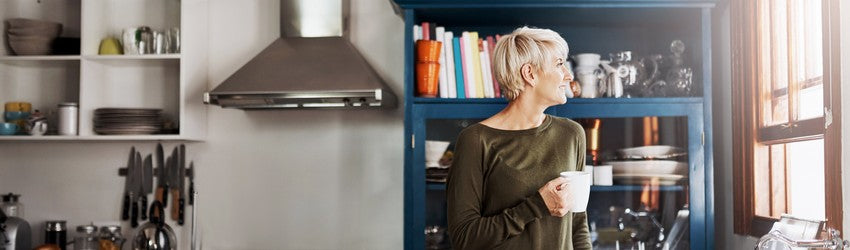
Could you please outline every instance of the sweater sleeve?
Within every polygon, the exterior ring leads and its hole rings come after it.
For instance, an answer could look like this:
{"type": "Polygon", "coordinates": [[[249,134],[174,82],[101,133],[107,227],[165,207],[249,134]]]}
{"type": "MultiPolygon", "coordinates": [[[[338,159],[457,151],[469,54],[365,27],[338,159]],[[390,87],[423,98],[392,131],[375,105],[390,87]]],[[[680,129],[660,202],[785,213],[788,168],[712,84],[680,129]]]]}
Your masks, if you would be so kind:
{"type": "Polygon", "coordinates": [[[520,234],[524,231],[526,224],[543,216],[548,215],[548,211],[541,195],[536,192],[520,202],[515,206],[504,210],[499,214],[486,217],[482,215],[482,209],[484,182],[484,162],[483,145],[479,139],[479,135],[474,131],[465,130],[458,138],[453,164],[450,170],[447,183],[447,209],[448,229],[452,244],[455,249],[492,249],[510,237],[520,234]]]}
{"type": "MultiPolygon", "coordinates": [[[[586,212],[582,212],[580,213],[574,213],[572,220],[573,225],[572,226],[573,230],[572,235],[573,249],[592,249],[592,245],[590,237],[589,229],[586,212]]],[[[575,138],[576,148],[577,149],[576,156],[577,161],[576,169],[580,171],[585,171],[586,153],[586,140],[583,129],[579,126],[578,126],[575,138]]]]}

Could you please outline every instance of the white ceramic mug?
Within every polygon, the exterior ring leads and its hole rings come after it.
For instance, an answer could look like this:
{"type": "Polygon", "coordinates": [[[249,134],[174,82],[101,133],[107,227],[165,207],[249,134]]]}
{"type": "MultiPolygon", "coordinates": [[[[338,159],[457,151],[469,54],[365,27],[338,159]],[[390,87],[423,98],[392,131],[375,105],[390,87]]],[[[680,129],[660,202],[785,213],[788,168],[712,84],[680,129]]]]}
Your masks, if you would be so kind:
{"type": "Polygon", "coordinates": [[[568,171],[560,173],[561,177],[568,179],[566,187],[570,193],[572,198],[571,202],[572,204],[572,208],[569,212],[585,212],[588,204],[590,192],[590,188],[592,180],[589,172],[579,171],[568,171]]]}
{"type": "Polygon", "coordinates": [[[578,80],[581,85],[581,98],[594,98],[599,97],[599,91],[597,87],[602,75],[601,70],[597,68],[597,69],[591,71],[589,70],[576,70],[576,76],[578,80]]]}
{"type": "Polygon", "coordinates": [[[593,177],[593,181],[594,185],[603,186],[609,186],[613,185],[612,165],[600,165],[594,167],[593,177]]]}
{"type": "Polygon", "coordinates": [[[425,149],[426,167],[440,167],[439,161],[442,157],[450,144],[450,141],[439,141],[425,140],[425,149]]]}
{"type": "Polygon", "coordinates": [[[600,61],[601,57],[599,54],[593,53],[581,53],[583,54],[578,54],[574,56],[575,61],[577,62],[577,66],[598,66],[598,65],[600,61]]]}

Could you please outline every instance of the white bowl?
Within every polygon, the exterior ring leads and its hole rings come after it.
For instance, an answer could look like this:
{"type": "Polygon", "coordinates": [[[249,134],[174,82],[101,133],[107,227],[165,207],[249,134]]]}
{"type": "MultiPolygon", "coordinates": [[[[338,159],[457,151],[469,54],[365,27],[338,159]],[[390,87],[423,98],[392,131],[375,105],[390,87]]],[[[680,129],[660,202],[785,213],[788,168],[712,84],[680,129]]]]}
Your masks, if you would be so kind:
{"type": "Polygon", "coordinates": [[[448,147],[450,143],[449,141],[437,141],[425,140],[425,153],[426,167],[440,167],[439,162],[448,147]]]}

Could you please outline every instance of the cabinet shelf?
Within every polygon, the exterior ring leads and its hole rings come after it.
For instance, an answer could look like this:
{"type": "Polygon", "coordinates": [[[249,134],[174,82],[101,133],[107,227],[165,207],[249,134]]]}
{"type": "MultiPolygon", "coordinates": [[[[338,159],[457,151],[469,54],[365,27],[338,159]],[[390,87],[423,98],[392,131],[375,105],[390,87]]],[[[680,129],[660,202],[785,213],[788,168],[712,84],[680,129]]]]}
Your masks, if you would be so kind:
{"type": "MultiPolygon", "coordinates": [[[[603,186],[599,186],[595,185],[591,187],[591,192],[621,192],[642,191],[644,188],[644,186],[632,185],[623,185],[603,186]]],[[[427,182],[426,185],[426,189],[430,191],[446,191],[446,183],[435,183],[427,182]]],[[[655,190],[662,191],[671,191],[680,192],[684,190],[682,186],[659,186],[655,187],[651,187],[650,190],[655,191],[655,190]]]]}
{"type": "Polygon", "coordinates": [[[9,61],[65,61],[80,60],[81,56],[77,55],[47,55],[45,56],[0,56],[0,61],[6,62],[9,61]]]}
{"type": "MultiPolygon", "coordinates": [[[[206,108],[201,99],[208,80],[206,74],[195,74],[199,72],[206,72],[207,50],[208,13],[199,10],[207,9],[206,1],[142,0],[77,0],[55,1],[3,0],[0,4],[0,10],[10,10],[0,13],[0,20],[15,18],[25,18],[54,21],[63,24],[62,37],[80,38],[80,53],[72,55],[14,56],[7,46],[0,46],[0,103],[11,101],[25,101],[31,103],[33,108],[48,114],[53,113],[59,103],[74,102],[78,104],[78,134],[74,136],[0,136],[0,142],[131,141],[156,141],[160,140],[191,141],[204,140],[206,131],[206,108]],[[172,134],[137,135],[98,135],[94,130],[94,110],[105,107],[142,108],[156,108],[162,110],[163,123],[169,123],[178,130],[172,134]],[[180,48],[179,53],[135,55],[98,55],[100,45],[104,38],[121,38],[124,30],[145,25],[156,31],[179,29],[180,48]]],[[[6,36],[0,36],[0,43],[7,44],[6,36]]],[[[56,123],[55,118],[48,117],[50,123],[56,123]]]]}
{"type": "Polygon", "coordinates": [[[103,135],[81,136],[70,136],[50,135],[40,136],[18,135],[10,135],[8,136],[0,136],[0,141],[17,141],[40,142],[74,141],[157,141],[161,140],[178,141],[199,141],[198,139],[194,139],[179,135],[103,135]]]}
{"type": "MultiPolygon", "coordinates": [[[[571,53],[597,53],[603,56],[616,51],[631,51],[634,58],[669,53],[671,41],[680,40],[685,44],[684,63],[693,69],[691,97],[593,98],[569,98],[565,104],[553,106],[545,110],[545,114],[577,120],[588,118],[604,120],[602,128],[614,132],[605,132],[602,149],[616,140],[615,146],[638,145],[648,132],[659,133],[662,144],[676,145],[688,149],[688,180],[686,185],[653,187],[649,190],[661,191],[661,203],[678,207],[687,204],[691,213],[688,239],[691,249],[714,249],[714,210],[712,142],[712,30],[712,8],[720,1],[712,0],[636,0],[632,1],[610,0],[393,0],[398,14],[405,21],[405,83],[405,161],[404,248],[414,250],[423,249],[425,239],[422,231],[426,225],[446,222],[445,197],[446,184],[426,182],[424,140],[454,141],[462,128],[500,112],[508,102],[502,98],[428,98],[416,96],[416,86],[414,26],[426,22],[441,26],[457,35],[465,31],[475,31],[480,36],[506,34],[523,25],[555,30],[568,41],[571,53]],[[628,130],[639,127],[651,129],[628,130]]],[[[611,186],[592,186],[591,191],[598,199],[600,206],[589,212],[589,220],[604,221],[610,205],[639,203],[643,185],[615,185],[611,186]]],[[[667,208],[666,217],[679,210],[667,208]]],[[[663,91],[651,92],[660,96],[663,91]]]]}
{"type": "MultiPolygon", "coordinates": [[[[572,104],[626,104],[649,103],[666,104],[689,103],[702,103],[703,99],[702,97],[652,97],[650,98],[568,98],[567,105],[572,104]]],[[[505,104],[508,102],[503,98],[466,98],[462,99],[454,98],[434,98],[414,97],[414,104],[505,104]]]]}
{"type": "Polygon", "coordinates": [[[153,54],[149,55],[94,55],[84,56],[83,58],[91,60],[150,60],[173,59],[178,59],[182,58],[180,54],[153,54]]]}

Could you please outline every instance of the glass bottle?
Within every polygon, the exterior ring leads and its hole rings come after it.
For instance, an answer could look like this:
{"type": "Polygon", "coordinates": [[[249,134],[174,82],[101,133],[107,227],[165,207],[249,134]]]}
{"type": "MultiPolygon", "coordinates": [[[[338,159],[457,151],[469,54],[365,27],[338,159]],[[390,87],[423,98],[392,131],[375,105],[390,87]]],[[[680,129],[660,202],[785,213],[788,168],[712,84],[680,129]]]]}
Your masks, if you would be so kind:
{"type": "Polygon", "coordinates": [[[47,221],[45,229],[45,244],[54,244],[60,247],[61,250],[66,250],[67,235],[66,226],[66,221],[47,221]]]}
{"type": "Polygon", "coordinates": [[[98,250],[99,248],[98,243],[99,245],[97,234],[98,229],[93,223],[89,225],[82,225],[77,227],[76,230],[78,234],[74,241],[74,250],[98,250]]]}
{"type": "Polygon", "coordinates": [[[99,243],[100,243],[100,250],[118,250],[122,249],[123,244],[125,241],[121,233],[121,227],[116,225],[110,225],[101,227],[99,243]]]}

